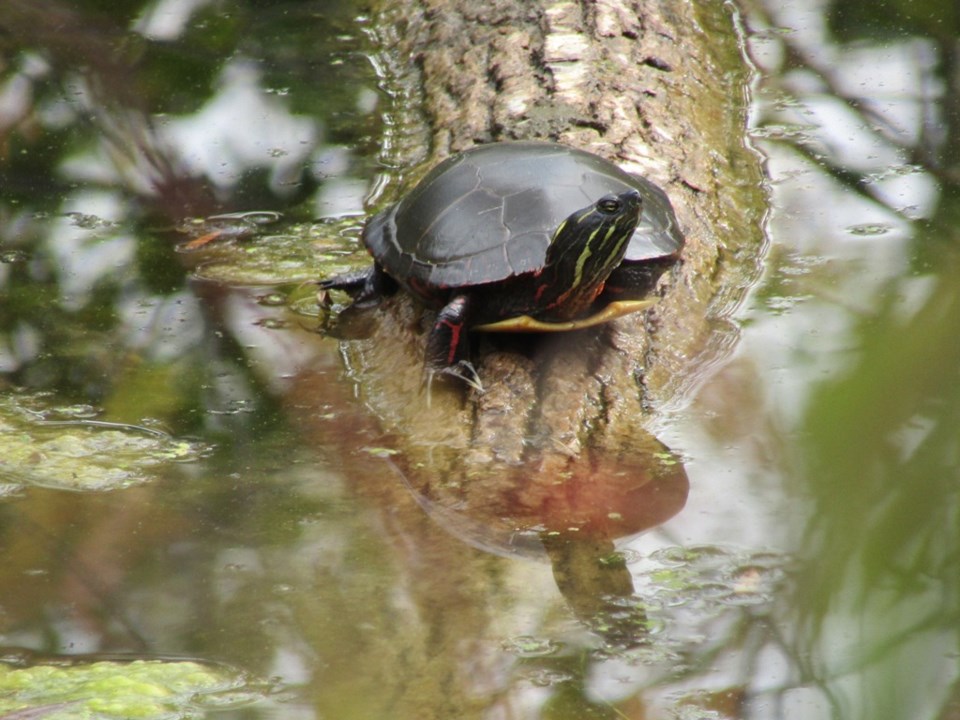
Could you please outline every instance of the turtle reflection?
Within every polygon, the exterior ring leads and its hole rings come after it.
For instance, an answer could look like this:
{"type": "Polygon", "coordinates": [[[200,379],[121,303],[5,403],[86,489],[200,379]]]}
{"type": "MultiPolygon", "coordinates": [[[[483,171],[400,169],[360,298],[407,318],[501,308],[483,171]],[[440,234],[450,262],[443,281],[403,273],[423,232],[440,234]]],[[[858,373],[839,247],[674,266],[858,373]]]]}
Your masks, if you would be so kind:
{"type": "Polygon", "coordinates": [[[644,449],[616,456],[592,448],[575,458],[565,458],[559,471],[548,459],[506,469],[502,466],[488,476],[473,472],[461,482],[439,482],[429,473],[408,473],[393,465],[420,507],[447,532],[475,548],[507,557],[523,557],[551,562],[556,585],[577,617],[611,643],[629,646],[643,640],[647,619],[635,592],[624,554],[617,551],[616,544],[663,523],[683,509],[690,488],[686,472],[678,457],[646,432],[638,440],[644,449]]]}

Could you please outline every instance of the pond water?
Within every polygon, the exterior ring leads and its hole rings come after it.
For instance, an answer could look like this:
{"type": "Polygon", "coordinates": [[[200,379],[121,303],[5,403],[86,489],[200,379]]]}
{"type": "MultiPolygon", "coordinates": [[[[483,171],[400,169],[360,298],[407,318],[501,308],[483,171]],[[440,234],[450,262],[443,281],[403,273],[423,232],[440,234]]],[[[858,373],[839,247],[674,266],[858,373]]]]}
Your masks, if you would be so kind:
{"type": "MultiPolygon", "coordinates": [[[[686,504],[660,525],[621,543],[617,551],[541,547],[539,561],[439,511],[404,482],[385,434],[359,399],[339,342],[316,333],[309,286],[357,236],[366,197],[383,185],[377,160],[385,109],[363,11],[348,2],[259,3],[158,0],[124,2],[5,0],[0,15],[0,670],[112,658],[199,661],[242,674],[231,696],[204,704],[188,699],[159,713],[254,718],[948,718],[960,708],[960,273],[960,73],[956,8],[918,3],[751,3],[737,15],[756,80],[749,141],[765,156],[771,202],[764,274],[735,315],[739,341],[687,395],[658,414],[652,429],[687,471],[686,504]],[[556,556],[566,551],[604,558],[632,588],[612,606],[569,590],[556,556]]],[[[83,716],[74,695],[10,684],[0,672],[0,718],[20,707],[45,707],[39,717],[126,717],[114,708],[83,716]]]]}

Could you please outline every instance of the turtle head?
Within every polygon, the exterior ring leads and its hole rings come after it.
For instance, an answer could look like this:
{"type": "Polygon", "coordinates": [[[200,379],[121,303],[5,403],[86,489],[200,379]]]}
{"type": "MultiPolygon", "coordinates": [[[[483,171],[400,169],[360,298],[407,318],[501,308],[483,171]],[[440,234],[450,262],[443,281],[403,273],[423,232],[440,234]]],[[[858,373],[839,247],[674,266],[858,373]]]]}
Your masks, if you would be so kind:
{"type": "Polygon", "coordinates": [[[640,193],[633,188],[620,193],[605,195],[594,203],[573,213],[559,224],[551,240],[541,277],[545,283],[542,287],[542,302],[549,316],[565,319],[576,316],[587,310],[601,291],[608,276],[621,262],[640,218],[642,203],[640,193]]]}

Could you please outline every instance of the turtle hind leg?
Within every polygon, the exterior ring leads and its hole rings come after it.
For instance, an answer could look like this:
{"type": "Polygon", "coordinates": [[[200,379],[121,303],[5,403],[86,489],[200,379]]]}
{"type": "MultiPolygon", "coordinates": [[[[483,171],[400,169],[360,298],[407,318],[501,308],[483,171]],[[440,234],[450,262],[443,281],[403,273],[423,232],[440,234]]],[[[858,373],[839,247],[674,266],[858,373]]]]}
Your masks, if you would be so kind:
{"type": "Polygon", "coordinates": [[[435,374],[443,374],[455,377],[482,392],[483,388],[476,370],[469,360],[469,344],[468,322],[471,302],[467,294],[453,296],[438,313],[427,339],[425,357],[425,370],[428,386],[435,374]]]}
{"type": "Polygon", "coordinates": [[[379,264],[375,263],[363,270],[340,274],[320,281],[318,284],[321,290],[342,290],[352,297],[356,307],[367,307],[375,305],[384,297],[391,295],[397,291],[398,285],[395,280],[385,273],[379,264]]]}

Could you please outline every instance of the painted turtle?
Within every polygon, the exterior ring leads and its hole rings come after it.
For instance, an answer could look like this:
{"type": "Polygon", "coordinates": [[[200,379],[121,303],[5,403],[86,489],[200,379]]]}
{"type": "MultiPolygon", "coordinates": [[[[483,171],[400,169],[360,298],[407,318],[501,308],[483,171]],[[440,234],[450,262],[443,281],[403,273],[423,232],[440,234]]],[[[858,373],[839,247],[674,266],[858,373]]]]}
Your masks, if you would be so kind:
{"type": "Polygon", "coordinates": [[[683,242],[670,202],[663,191],[647,180],[627,173],[608,161],[590,153],[548,142],[507,142],[479,146],[446,159],[427,174],[407,196],[368,220],[361,237],[375,261],[372,268],[323,280],[320,288],[344,290],[353,296],[355,306],[371,305],[400,285],[438,313],[426,344],[426,371],[449,373],[477,385],[476,374],[468,360],[468,330],[501,331],[557,331],[587,327],[651,305],[642,299],[659,275],[675,262],[683,242]]]}

